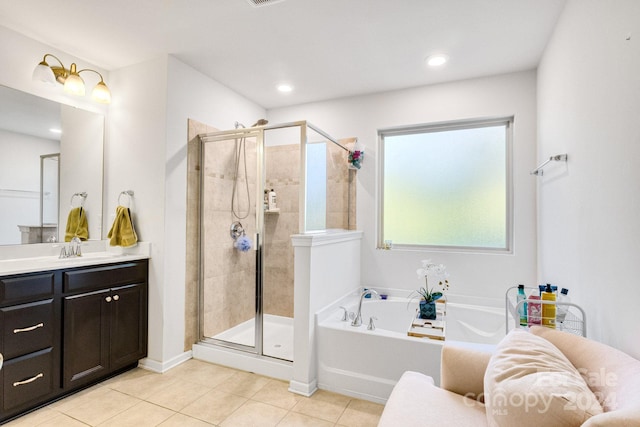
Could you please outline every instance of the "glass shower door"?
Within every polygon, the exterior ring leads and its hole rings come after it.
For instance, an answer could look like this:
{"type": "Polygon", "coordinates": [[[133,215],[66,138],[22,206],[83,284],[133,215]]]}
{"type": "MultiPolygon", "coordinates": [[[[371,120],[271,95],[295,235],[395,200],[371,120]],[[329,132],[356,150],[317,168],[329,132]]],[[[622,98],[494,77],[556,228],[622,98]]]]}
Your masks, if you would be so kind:
{"type": "Polygon", "coordinates": [[[260,255],[258,237],[262,224],[262,213],[255,208],[262,209],[262,199],[257,199],[258,191],[263,191],[259,179],[262,175],[261,154],[262,137],[260,132],[239,129],[234,132],[225,132],[215,137],[208,137],[201,146],[201,219],[200,223],[201,243],[201,335],[220,344],[260,353],[260,342],[255,338],[260,333],[259,290],[260,255]]]}

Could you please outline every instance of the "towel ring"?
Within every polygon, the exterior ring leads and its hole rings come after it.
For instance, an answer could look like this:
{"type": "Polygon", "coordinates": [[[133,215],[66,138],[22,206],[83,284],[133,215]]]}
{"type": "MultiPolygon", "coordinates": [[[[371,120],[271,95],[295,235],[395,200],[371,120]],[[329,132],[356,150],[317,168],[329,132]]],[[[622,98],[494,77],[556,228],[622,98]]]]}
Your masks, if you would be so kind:
{"type": "Polygon", "coordinates": [[[134,195],[134,191],[130,190],[125,190],[121,192],[118,197],[118,205],[120,205],[124,206],[121,201],[121,198],[123,195],[128,196],[128,205],[125,207],[130,207],[131,203],[131,199],[134,195]]]}
{"type": "Polygon", "coordinates": [[[87,196],[87,193],[85,192],[77,192],[79,193],[74,193],[71,197],[70,204],[72,209],[74,207],[73,202],[74,202],[74,198],[79,197],[81,198],[79,207],[83,207],[87,196]]]}

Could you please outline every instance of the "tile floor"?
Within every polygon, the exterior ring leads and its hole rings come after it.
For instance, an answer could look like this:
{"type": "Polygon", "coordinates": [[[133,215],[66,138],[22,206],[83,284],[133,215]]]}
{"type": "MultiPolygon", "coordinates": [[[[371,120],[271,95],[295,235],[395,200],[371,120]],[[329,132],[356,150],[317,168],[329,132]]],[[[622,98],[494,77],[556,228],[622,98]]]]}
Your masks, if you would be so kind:
{"type": "Polygon", "coordinates": [[[376,426],[384,405],[381,405],[320,390],[309,398],[287,392],[289,383],[193,359],[163,374],[158,374],[138,368],[101,383],[8,423],[6,427],[31,426],[79,427],[86,426],[110,426],[127,427],[160,426],[167,427],[216,426],[225,427],[242,426],[315,427],[334,426],[357,427],[376,426]]]}

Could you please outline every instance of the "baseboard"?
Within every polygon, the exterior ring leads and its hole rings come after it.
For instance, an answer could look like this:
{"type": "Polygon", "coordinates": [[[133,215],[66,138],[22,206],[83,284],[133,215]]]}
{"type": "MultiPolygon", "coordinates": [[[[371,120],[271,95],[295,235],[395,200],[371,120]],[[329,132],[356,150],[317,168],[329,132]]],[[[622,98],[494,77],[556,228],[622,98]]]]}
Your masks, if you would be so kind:
{"type": "Polygon", "coordinates": [[[185,362],[193,357],[192,351],[187,351],[167,361],[163,362],[156,361],[152,359],[146,358],[139,361],[139,366],[144,369],[158,373],[163,373],[185,362]]]}
{"type": "Polygon", "coordinates": [[[259,356],[232,349],[205,344],[199,343],[192,346],[193,358],[234,368],[282,380],[289,381],[292,376],[293,366],[291,362],[259,356]]]}
{"type": "Polygon", "coordinates": [[[317,383],[316,379],[309,383],[303,383],[295,380],[291,380],[289,386],[289,391],[293,393],[299,394],[304,396],[309,397],[318,390],[317,383]]]}

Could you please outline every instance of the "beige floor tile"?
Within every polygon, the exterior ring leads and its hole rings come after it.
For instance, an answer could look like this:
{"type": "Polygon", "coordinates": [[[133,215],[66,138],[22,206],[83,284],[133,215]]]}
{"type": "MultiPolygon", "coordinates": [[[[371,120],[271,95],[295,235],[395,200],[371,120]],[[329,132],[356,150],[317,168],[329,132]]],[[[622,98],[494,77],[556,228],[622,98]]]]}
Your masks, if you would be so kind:
{"type": "Polygon", "coordinates": [[[49,419],[43,423],[37,424],[38,427],[86,427],[86,424],[68,416],[60,413],[55,416],[49,419]]]}
{"type": "Polygon", "coordinates": [[[131,370],[125,372],[101,382],[100,385],[108,386],[112,386],[116,383],[148,375],[153,374],[157,374],[151,371],[138,367],[131,370]]]}
{"type": "Polygon", "coordinates": [[[222,427],[274,427],[287,415],[287,410],[259,402],[249,400],[235,411],[219,425],[222,427]]]}
{"type": "Polygon", "coordinates": [[[292,411],[298,413],[322,419],[334,423],[340,418],[347,406],[350,399],[343,396],[332,394],[328,394],[324,393],[319,396],[315,396],[322,391],[317,391],[312,397],[308,398],[302,399],[293,407],[292,411]]]}
{"type": "Polygon", "coordinates": [[[250,398],[264,387],[269,381],[269,379],[252,373],[237,371],[234,375],[221,383],[215,388],[217,390],[250,398]]]}
{"type": "Polygon", "coordinates": [[[147,371],[143,371],[143,373],[138,375],[132,375],[119,381],[113,382],[107,385],[111,389],[145,400],[154,393],[171,387],[171,384],[178,380],[178,378],[172,377],[168,377],[164,375],[147,371]]]}
{"type": "Polygon", "coordinates": [[[196,383],[184,381],[177,379],[172,379],[169,385],[161,389],[157,389],[145,399],[150,402],[178,412],[183,408],[208,392],[212,390],[212,388],[196,383]]]}
{"type": "Polygon", "coordinates": [[[317,390],[309,399],[322,401],[332,403],[339,405],[343,405],[346,407],[351,400],[351,398],[343,395],[324,390],[317,390]]]}
{"type": "Polygon", "coordinates": [[[168,409],[143,401],[98,425],[101,427],[137,427],[156,426],[171,417],[175,413],[168,409]]]}
{"type": "Polygon", "coordinates": [[[303,398],[303,397],[288,391],[288,384],[287,382],[271,379],[266,385],[251,397],[251,399],[257,401],[279,407],[285,409],[290,410],[297,402],[303,398]]]}
{"type": "Polygon", "coordinates": [[[207,427],[213,425],[203,421],[180,413],[176,413],[158,426],[163,427],[207,427]]]}
{"type": "Polygon", "coordinates": [[[248,400],[240,396],[222,392],[215,389],[183,408],[180,412],[184,414],[207,422],[213,424],[219,424],[234,411],[248,400]]]}
{"type": "Polygon", "coordinates": [[[87,424],[95,426],[111,418],[120,413],[141,402],[140,399],[110,389],[106,392],[101,394],[94,399],[90,399],[78,406],[74,406],[69,409],[64,411],[64,413],[87,424]]]}
{"type": "Polygon", "coordinates": [[[162,375],[178,378],[184,381],[188,381],[211,387],[214,387],[231,377],[238,371],[231,368],[197,360],[192,359],[170,370],[162,375]]]}
{"type": "Polygon", "coordinates": [[[357,399],[352,399],[342,415],[336,423],[341,426],[356,427],[377,427],[383,409],[383,405],[357,399]]]}
{"type": "Polygon", "coordinates": [[[328,421],[297,413],[289,412],[285,417],[278,425],[278,427],[332,427],[335,425],[333,423],[328,421]]]}
{"type": "Polygon", "coordinates": [[[64,413],[73,408],[84,404],[87,402],[97,399],[104,394],[109,392],[111,390],[101,384],[96,385],[71,395],[49,405],[47,406],[50,408],[64,413]]]}
{"type": "Polygon", "coordinates": [[[60,413],[52,409],[48,406],[28,414],[22,416],[4,425],[6,427],[27,427],[36,426],[46,421],[59,415],[60,413]]]}

